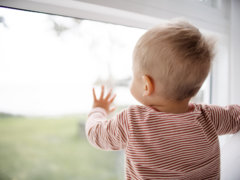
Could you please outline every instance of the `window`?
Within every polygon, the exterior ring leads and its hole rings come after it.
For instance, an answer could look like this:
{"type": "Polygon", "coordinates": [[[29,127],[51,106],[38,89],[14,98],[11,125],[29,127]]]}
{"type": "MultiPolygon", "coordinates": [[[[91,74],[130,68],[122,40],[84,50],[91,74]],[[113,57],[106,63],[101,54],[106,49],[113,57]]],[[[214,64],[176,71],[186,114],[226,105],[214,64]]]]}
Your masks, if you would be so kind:
{"type": "MultiPolygon", "coordinates": [[[[130,104],[137,103],[130,94],[128,87],[132,75],[131,68],[132,51],[137,40],[146,30],[86,20],[10,9],[0,8],[0,48],[1,52],[0,63],[0,160],[0,179],[90,179],[94,180],[119,179],[123,179],[124,173],[124,160],[122,152],[105,152],[92,148],[86,140],[84,133],[84,123],[92,102],[91,87],[104,84],[108,87],[113,87],[117,95],[116,103],[120,110],[130,104]]],[[[199,102],[209,102],[210,83],[208,79],[194,101],[199,102]]]]}

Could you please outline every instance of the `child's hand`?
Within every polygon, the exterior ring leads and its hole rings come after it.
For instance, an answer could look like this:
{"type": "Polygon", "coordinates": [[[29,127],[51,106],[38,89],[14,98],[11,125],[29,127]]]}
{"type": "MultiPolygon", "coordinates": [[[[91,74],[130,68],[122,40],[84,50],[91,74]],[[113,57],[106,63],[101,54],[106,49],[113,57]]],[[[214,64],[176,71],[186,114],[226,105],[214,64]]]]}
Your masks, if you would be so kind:
{"type": "Polygon", "coordinates": [[[101,94],[99,99],[97,99],[94,87],[93,90],[93,97],[94,99],[93,108],[97,107],[101,107],[101,108],[105,109],[108,114],[112,112],[117,108],[113,107],[110,107],[114,100],[116,96],[117,95],[113,95],[112,97],[112,89],[109,91],[105,98],[104,97],[104,86],[102,86],[101,89],[101,94]]]}

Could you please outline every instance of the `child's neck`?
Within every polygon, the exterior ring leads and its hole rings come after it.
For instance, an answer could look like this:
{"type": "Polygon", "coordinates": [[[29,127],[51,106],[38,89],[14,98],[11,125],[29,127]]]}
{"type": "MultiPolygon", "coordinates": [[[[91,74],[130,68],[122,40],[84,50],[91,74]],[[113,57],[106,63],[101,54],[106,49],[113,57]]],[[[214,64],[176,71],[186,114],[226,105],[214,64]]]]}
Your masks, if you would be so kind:
{"type": "Polygon", "coordinates": [[[189,111],[189,103],[190,99],[188,99],[181,101],[177,102],[173,101],[167,101],[160,103],[162,104],[156,105],[152,105],[150,106],[157,110],[163,112],[177,114],[181,113],[185,113],[189,111]]]}

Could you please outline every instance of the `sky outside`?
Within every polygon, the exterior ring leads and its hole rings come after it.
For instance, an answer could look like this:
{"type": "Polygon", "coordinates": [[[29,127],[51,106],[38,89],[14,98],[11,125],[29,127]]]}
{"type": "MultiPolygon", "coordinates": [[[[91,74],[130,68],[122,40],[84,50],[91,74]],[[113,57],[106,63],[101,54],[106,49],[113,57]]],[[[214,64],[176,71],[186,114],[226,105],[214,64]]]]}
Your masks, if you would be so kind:
{"type": "MultiPolygon", "coordinates": [[[[6,26],[1,23],[0,26],[0,96],[0,112],[12,113],[30,115],[56,115],[86,112],[90,109],[92,101],[91,92],[94,83],[98,78],[106,80],[109,76],[115,80],[125,79],[131,77],[131,59],[133,47],[138,39],[145,31],[145,30],[110,24],[85,20],[77,22],[70,18],[16,10],[0,8],[0,16],[4,17],[6,26]],[[62,26],[63,31],[58,35],[54,28],[54,22],[62,26]]],[[[117,97],[116,104],[127,104],[135,102],[127,88],[116,88],[117,97]]]]}

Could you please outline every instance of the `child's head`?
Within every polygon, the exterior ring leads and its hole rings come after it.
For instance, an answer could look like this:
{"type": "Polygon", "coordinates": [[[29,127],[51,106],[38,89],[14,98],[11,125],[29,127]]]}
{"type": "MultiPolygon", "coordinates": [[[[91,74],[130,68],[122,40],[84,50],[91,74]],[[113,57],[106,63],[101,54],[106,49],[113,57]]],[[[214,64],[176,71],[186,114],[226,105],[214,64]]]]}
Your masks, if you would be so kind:
{"type": "Polygon", "coordinates": [[[133,91],[138,91],[139,94],[141,89],[146,90],[144,82],[151,81],[155,95],[163,96],[167,99],[176,101],[180,101],[192,97],[197,93],[209,72],[213,55],[213,41],[205,39],[196,27],[184,21],[178,21],[174,22],[170,22],[153,28],[148,31],[140,38],[135,47],[133,55],[133,63],[134,81],[132,86],[140,86],[138,87],[132,87],[133,91]],[[144,87],[140,87],[142,83],[144,87]]]}

